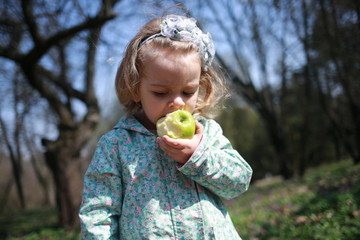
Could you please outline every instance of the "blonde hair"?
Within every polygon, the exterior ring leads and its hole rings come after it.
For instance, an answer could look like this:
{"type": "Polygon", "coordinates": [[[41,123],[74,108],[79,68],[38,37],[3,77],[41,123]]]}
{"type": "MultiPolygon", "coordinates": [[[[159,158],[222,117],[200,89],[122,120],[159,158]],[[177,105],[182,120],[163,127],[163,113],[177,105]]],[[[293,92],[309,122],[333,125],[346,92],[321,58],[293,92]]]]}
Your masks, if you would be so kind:
{"type": "MultiPolygon", "coordinates": [[[[134,101],[134,98],[139,90],[141,75],[142,75],[141,70],[146,59],[157,54],[159,49],[172,49],[183,52],[188,53],[193,51],[197,51],[197,46],[191,42],[174,41],[166,37],[158,37],[153,39],[149,42],[140,47],[140,45],[144,40],[153,35],[160,32],[160,25],[163,18],[155,18],[143,26],[135,37],[130,42],[126,49],[123,59],[117,71],[115,85],[118,98],[120,102],[125,108],[128,113],[137,112],[141,110],[141,105],[134,101]]],[[[228,93],[224,76],[218,67],[213,64],[205,71],[201,70],[199,93],[194,115],[200,115],[206,117],[215,117],[222,107],[223,100],[227,97],[228,93]]]]}

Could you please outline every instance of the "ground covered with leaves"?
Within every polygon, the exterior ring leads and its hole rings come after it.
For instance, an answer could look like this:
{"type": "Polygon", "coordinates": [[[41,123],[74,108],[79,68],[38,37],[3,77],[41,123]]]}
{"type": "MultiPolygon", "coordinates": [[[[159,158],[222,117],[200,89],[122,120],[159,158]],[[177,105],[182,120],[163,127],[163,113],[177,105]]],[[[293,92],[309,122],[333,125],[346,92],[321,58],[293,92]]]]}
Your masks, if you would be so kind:
{"type": "MultiPolygon", "coordinates": [[[[243,240],[286,240],[290,239],[319,240],[360,240],[360,165],[354,165],[349,161],[343,161],[307,171],[303,179],[284,181],[279,178],[271,178],[259,181],[251,185],[249,191],[236,199],[226,202],[233,221],[243,240]]],[[[19,239],[30,240],[75,240],[79,239],[79,230],[70,233],[56,226],[56,211],[51,208],[43,208],[9,213],[0,215],[0,239],[11,240],[19,239]]]]}
{"type": "Polygon", "coordinates": [[[228,208],[234,223],[238,231],[244,240],[254,240],[307,239],[316,240],[320,239],[329,240],[356,240],[360,239],[360,165],[354,165],[349,161],[343,161],[318,168],[309,170],[306,174],[303,179],[287,181],[283,181],[279,178],[272,178],[260,181],[251,185],[249,191],[237,199],[227,202],[228,208]]]}

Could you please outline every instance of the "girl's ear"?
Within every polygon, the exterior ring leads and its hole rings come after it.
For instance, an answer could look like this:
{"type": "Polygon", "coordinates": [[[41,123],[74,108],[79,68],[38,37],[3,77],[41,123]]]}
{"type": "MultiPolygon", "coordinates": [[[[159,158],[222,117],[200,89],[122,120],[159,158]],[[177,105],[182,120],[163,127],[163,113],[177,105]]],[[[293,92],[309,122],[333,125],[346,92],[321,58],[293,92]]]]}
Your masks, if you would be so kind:
{"type": "Polygon", "coordinates": [[[138,90],[134,92],[133,95],[133,101],[138,103],[139,101],[140,103],[140,98],[139,91],[138,90]]]}
{"type": "Polygon", "coordinates": [[[134,95],[133,101],[137,103],[141,101],[140,100],[139,97],[135,96],[134,95]]]}

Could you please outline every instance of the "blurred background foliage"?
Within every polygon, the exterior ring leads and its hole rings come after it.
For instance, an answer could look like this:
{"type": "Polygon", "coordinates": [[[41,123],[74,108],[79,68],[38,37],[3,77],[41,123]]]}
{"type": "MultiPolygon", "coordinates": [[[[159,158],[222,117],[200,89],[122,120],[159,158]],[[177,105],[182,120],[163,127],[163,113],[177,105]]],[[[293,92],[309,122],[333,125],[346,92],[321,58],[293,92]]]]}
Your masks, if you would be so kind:
{"type": "MultiPolygon", "coordinates": [[[[227,137],[254,169],[253,183],[257,180],[280,178],[289,181],[303,179],[309,169],[329,163],[340,163],[346,158],[349,169],[357,169],[360,161],[360,75],[360,2],[355,0],[266,0],[262,1],[248,0],[193,1],[107,0],[86,1],[80,0],[46,1],[42,0],[0,0],[0,203],[0,214],[10,214],[19,209],[30,211],[34,208],[45,206],[55,210],[56,225],[68,230],[78,229],[77,211],[81,200],[82,177],[89,163],[99,136],[110,129],[124,112],[117,101],[113,87],[116,70],[128,41],[146,21],[155,16],[161,16],[164,12],[185,14],[195,17],[205,32],[211,32],[217,48],[216,62],[220,66],[227,78],[231,92],[225,108],[217,118],[227,137]]],[[[10,233],[1,231],[0,238],[10,233]]],[[[355,201],[355,207],[359,208],[359,203],[355,201]]]]}

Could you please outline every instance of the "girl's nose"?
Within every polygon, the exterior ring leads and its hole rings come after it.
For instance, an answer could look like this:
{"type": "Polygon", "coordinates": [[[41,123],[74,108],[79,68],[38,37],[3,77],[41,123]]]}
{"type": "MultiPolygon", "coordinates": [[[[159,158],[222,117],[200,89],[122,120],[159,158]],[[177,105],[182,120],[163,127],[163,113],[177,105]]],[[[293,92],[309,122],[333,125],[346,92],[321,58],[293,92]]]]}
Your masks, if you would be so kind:
{"type": "Polygon", "coordinates": [[[185,104],[185,103],[181,96],[176,96],[172,101],[170,105],[173,107],[180,108],[186,105],[185,104]]]}

